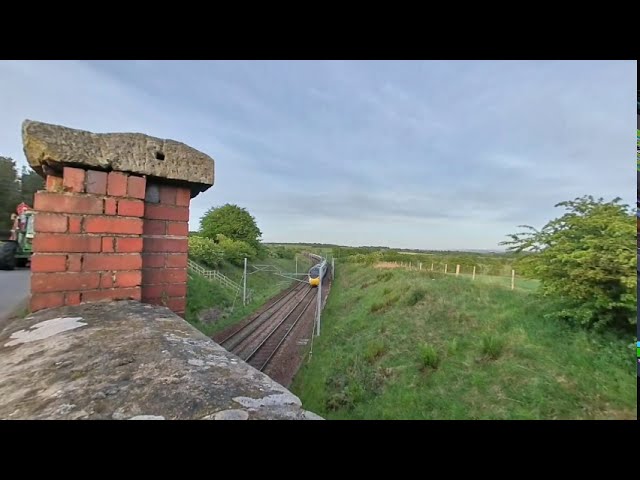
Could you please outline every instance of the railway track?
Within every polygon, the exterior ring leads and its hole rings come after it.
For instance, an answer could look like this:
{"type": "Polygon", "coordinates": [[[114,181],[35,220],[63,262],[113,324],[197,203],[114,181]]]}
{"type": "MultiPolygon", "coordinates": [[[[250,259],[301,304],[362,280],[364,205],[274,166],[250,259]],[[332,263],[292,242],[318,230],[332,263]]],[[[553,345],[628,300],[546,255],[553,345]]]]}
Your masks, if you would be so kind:
{"type": "Polygon", "coordinates": [[[249,364],[261,371],[265,370],[278,351],[280,347],[285,341],[290,333],[298,324],[303,317],[305,313],[311,310],[316,301],[317,296],[314,290],[310,289],[297,304],[280,320],[272,326],[267,334],[260,343],[252,349],[245,359],[249,364]]]}
{"type": "Polygon", "coordinates": [[[288,300],[294,291],[298,290],[300,285],[296,284],[284,290],[269,300],[264,306],[241,322],[228,329],[218,333],[211,338],[219,344],[228,347],[222,344],[232,340],[235,336],[240,334],[245,328],[254,323],[260,323],[268,318],[277,308],[288,300]]]}
{"type": "MultiPolygon", "coordinates": [[[[216,342],[245,361],[255,368],[267,374],[282,384],[289,382],[299,367],[302,353],[299,345],[305,345],[313,331],[318,290],[306,283],[296,283],[273,297],[259,310],[238,324],[218,333],[212,337],[216,342]]],[[[325,287],[330,285],[329,279],[327,275],[322,280],[325,287]]]]}
{"type": "Polygon", "coordinates": [[[298,283],[271,299],[267,306],[238,325],[214,337],[215,341],[228,350],[237,355],[251,365],[261,371],[266,370],[289,335],[302,320],[313,312],[317,296],[317,290],[311,288],[308,284],[298,283]]]}

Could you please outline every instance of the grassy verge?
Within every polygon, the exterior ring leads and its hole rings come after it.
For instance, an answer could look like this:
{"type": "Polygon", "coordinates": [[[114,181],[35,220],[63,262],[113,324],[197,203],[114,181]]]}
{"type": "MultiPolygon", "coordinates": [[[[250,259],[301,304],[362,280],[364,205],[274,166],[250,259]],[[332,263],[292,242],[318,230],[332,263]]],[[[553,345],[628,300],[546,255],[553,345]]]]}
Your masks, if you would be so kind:
{"type": "Polygon", "coordinates": [[[514,290],[448,275],[402,270],[380,270],[358,265],[344,265],[339,271],[323,315],[323,334],[314,340],[313,355],[297,375],[291,388],[302,400],[306,408],[331,419],[564,419],[637,418],[636,381],[632,338],[626,339],[583,331],[544,317],[555,305],[526,290],[514,290]]]}

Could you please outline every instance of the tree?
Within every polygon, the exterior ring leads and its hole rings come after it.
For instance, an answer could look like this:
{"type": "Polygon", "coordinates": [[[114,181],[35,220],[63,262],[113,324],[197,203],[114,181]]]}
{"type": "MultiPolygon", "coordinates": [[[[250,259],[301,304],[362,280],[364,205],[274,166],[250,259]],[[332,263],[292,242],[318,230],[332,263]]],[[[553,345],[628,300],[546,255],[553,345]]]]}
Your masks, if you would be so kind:
{"type": "Polygon", "coordinates": [[[0,236],[5,237],[12,226],[11,214],[16,212],[16,207],[20,202],[20,184],[17,177],[16,165],[14,160],[8,157],[4,157],[0,156],[0,236]]]}
{"type": "Polygon", "coordinates": [[[222,206],[210,208],[201,219],[200,233],[205,237],[213,239],[217,241],[217,236],[221,234],[227,238],[232,240],[245,242],[255,249],[256,251],[260,249],[260,244],[259,239],[262,234],[256,223],[255,219],[247,210],[236,205],[226,204],[222,206]]]}
{"type": "Polygon", "coordinates": [[[195,261],[212,268],[218,268],[224,257],[224,250],[211,239],[198,236],[190,236],[188,239],[188,244],[189,254],[195,261]]]}
{"type": "Polygon", "coordinates": [[[32,207],[34,202],[34,194],[38,191],[44,189],[44,181],[43,177],[33,170],[23,166],[21,177],[21,201],[32,207]]]}
{"type": "Polygon", "coordinates": [[[245,258],[252,258],[256,256],[257,252],[255,248],[246,242],[241,240],[235,240],[228,238],[222,234],[218,234],[216,238],[216,244],[224,251],[224,259],[233,264],[238,266],[242,266],[245,258]]]}
{"type": "Polygon", "coordinates": [[[530,252],[521,260],[541,283],[542,294],[561,297],[567,305],[554,316],[598,328],[606,326],[627,328],[637,322],[636,229],[635,214],[628,206],[620,203],[620,197],[605,203],[601,197],[597,201],[591,196],[584,196],[571,201],[560,202],[556,207],[562,206],[568,211],[564,215],[549,222],[540,230],[526,225],[519,226],[527,231],[509,235],[512,240],[503,242],[511,252],[530,252]]]}

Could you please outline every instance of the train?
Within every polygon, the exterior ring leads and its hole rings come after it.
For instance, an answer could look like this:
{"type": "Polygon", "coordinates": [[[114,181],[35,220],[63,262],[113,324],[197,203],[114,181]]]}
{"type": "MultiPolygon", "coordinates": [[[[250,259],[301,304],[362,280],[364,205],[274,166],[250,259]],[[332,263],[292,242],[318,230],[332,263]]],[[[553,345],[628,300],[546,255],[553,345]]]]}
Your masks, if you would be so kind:
{"type": "Polygon", "coordinates": [[[326,260],[319,256],[312,254],[308,256],[314,260],[321,261],[316,264],[309,270],[308,275],[308,281],[311,287],[316,287],[320,285],[320,273],[322,270],[322,279],[326,276],[328,270],[328,266],[326,260]]]}

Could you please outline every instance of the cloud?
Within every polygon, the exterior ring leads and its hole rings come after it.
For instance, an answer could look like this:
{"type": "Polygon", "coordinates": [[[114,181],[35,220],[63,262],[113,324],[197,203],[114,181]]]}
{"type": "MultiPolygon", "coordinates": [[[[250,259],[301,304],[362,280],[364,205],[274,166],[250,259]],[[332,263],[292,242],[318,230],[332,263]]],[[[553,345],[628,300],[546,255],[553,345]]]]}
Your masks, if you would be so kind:
{"type": "Polygon", "coordinates": [[[591,62],[527,61],[419,62],[355,61],[70,62],[2,61],[0,69],[0,154],[23,160],[19,125],[25,117],[98,132],[135,131],[184,142],[211,155],[216,161],[216,185],[192,200],[190,228],[195,229],[207,208],[229,202],[246,207],[255,215],[267,241],[324,241],[332,243],[388,245],[429,248],[492,248],[520,223],[540,225],[559,213],[553,206],[560,201],[587,194],[609,198],[620,196],[630,204],[635,180],[631,178],[633,101],[637,73],[635,62],[613,61],[591,62]]]}

